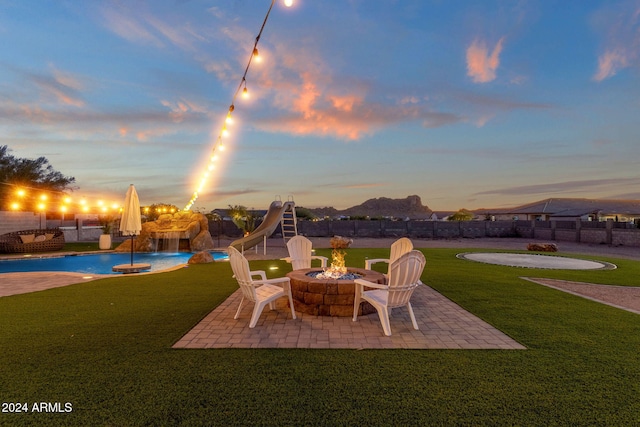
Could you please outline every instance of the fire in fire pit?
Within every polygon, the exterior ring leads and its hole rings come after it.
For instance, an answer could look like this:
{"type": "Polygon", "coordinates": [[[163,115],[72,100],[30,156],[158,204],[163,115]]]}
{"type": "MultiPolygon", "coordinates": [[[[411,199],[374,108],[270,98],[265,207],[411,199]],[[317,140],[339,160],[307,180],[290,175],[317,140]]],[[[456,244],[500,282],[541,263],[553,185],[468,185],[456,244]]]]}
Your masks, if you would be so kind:
{"type": "Polygon", "coordinates": [[[333,249],[332,252],[332,262],[329,268],[321,272],[315,272],[311,273],[312,277],[320,279],[354,280],[362,276],[352,273],[348,273],[345,261],[346,252],[341,250],[350,246],[351,240],[339,236],[335,236],[331,239],[330,243],[333,249]]]}
{"type": "Polygon", "coordinates": [[[335,272],[331,271],[328,269],[324,271],[313,271],[306,274],[307,276],[312,277],[318,279],[325,279],[346,280],[353,280],[364,277],[361,274],[345,271],[345,273],[335,272]]]}

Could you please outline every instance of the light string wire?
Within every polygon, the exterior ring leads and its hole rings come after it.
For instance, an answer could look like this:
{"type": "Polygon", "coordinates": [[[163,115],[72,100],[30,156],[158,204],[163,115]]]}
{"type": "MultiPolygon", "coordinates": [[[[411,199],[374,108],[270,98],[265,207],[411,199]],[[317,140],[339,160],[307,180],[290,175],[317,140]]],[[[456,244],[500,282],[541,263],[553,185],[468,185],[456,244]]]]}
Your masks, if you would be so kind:
{"type": "Polygon", "coordinates": [[[235,109],[235,102],[240,92],[247,93],[246,78],[253,59],[258,55],[257,47],[273,6],[276,0],[272,0],[261,27],[256,38],[240,83],[232,98],[232,101],[227,113],[225,123],[222,128],[211,151],[211,156],[207,170],[202,175],[199,187],[194,193],[184,209],[186,211],[190,210],[193,205],[197,200],[205,185],[209,176],[209,171],[215,170],[215,164],[218,159],[218,152],[224,151],[225,147],[223,141],[223,136],[227,136],[227,130],[226,125],[230,123],[232,114],[235,109]]]}

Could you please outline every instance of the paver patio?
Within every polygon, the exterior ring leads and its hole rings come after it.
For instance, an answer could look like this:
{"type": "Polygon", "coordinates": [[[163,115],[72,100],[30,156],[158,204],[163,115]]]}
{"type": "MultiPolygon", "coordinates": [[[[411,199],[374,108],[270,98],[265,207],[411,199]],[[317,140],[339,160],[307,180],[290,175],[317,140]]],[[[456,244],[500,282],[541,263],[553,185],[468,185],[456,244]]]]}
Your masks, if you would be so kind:
{"type": "Polygon", "coordinates": [[[255,328],[248,328],[252,308],[252,304],[245,305],[238,320],[233,319],[241,297],[240,290],[236,291],[175,344],[172,348],[312,348],[389,349],[393,348],[416,349],[502,349],[506,350],[525,349],[525,347],[490,325],[463,309],[428,286],[421,286],[413,293],[412,304],[420,330],[414,330],[407,310],[403,308],[393,310],[391,316],[392,336],[384,337],[377,313],[359,317],[355,323],[350,317],[337,317],[319,316],[297,313],[297,319],[292,319],[284,298],[277,301],[275,311],[265,308],[255,328]]]}

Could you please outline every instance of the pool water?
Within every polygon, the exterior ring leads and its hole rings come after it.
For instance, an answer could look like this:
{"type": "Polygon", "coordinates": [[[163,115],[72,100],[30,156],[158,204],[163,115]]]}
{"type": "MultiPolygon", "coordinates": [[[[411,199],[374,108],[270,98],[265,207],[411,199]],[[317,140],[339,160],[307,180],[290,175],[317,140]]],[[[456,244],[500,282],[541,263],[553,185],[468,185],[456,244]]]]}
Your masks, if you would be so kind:
{"type": "MultiPolygon", "coordinates": [[[[123,264],[129,264],[131,260],[131,253],[102,253],[98,254],[87,254],[69,255],[57,257],[45,257],[41,258],[29,257],[7,260],[0,260],[0,273],[23,272],[58,271],[92,274],[122,274],[112,272],[112,266],[123,264]]],[[[135,253],[133,259],[134,263],[146,263],[151,265],[150,271],[159,271],[171,268],[181,264],[186,264],[193,253],[187,252],[168,253],[161,252],[157,253],[135,253]]],[[[210,251],[215,261],[229,258],[227,253],[222,251],[210,251]]]]}

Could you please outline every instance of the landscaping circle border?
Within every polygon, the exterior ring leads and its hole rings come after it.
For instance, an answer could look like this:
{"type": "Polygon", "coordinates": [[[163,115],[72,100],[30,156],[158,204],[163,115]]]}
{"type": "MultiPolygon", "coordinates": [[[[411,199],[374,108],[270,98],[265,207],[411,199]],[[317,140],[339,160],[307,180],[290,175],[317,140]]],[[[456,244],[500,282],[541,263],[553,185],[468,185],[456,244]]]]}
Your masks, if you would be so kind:
{"type": "Polygon", "coordinates": [[[493,252],[467,252],[457,254],[456,258],[477,262],[514,267],[527,268],[550,269],[583,270],[612,270],[617,268],[616,265],[608,262],[596,260],[587,260],[557,256],[535,254],[517,253],[493,252]]]}

